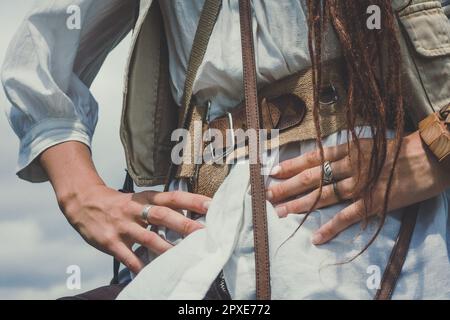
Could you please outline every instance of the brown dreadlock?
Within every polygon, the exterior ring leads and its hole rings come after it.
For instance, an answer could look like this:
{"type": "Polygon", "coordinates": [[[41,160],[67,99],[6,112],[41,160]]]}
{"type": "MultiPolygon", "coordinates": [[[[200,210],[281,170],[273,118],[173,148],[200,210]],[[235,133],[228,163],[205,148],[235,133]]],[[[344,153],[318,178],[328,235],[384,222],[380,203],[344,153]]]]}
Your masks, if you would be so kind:
{"type": "MultiPolygon", "coordinates": [[[[367,209],[371,204],[371,195],[379,181],[379,177],[388,157],[387,129],[391,123],[395,129],[394,150],[390,174],[386,185],[384,201],[380,214],[381,221],[378,229],[374,236],[364,249],[352,260],[364,252],[373,242],[380,232],[385,220],[393,174],[401,146],[404,124],[404,113],[403,100],[401,92],[400,48],[397,36],[395,16],[390,0],[307,0],[309,32],[309,47],[313,71],[314,95],[314,106],[313,111],[315,124],[317,132],[317,143],[323,163],[324,158],[319,117],[319,96],[321,88],[322,61],[323,51],[323,37],[330,22],[338,37],[346,65],[348,76],[348,87],[346,108],[347,126],[352,141],[357,149],[359,169],[361,168],[361,150],[355,126],[357,118],[370,127],[373,135],[372,149],[368,166],[368,175],[363,186],[356,191],[355,197],[364,199],[367,209]],[[376,5],[381,9],[382,27],[378,30],[369,30],[366,25],[368,16],[367,8],[372,5],[376,5]]],[[[365,213],[365,223],[368,217],[365,213]]]]}

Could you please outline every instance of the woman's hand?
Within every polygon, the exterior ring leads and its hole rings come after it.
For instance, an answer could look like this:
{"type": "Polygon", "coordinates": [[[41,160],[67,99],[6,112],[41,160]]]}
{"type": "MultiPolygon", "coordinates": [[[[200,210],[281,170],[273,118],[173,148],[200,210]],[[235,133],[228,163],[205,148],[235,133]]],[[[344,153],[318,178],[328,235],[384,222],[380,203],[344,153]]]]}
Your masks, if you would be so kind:
{"type": "Polygon", "coordinates": [[[87,242],[98,249],[115,257],[133,272],[138,273],[143,267],[142,263],[132,250],[133,243],[141,244],[159,255],[173,246],[164,240],[157,234],[147,229],[148,224],[166,227],[183,235],[187,235],[203,227],[200,223],[187,218],[176,210],[186,209],[201,214],[206,214],[210,199],[204,196],[181,192],[153,192],[149,191],[133,194],[124,194],[107,187],[96,172],[89,150],[84,144],[73,141],[69,141],[50,148],[42,153],[40,161],[47,173],[54,189],[61,209],[68,220],[87,242]],[[147,204],[155,205],[149,210],[148,221],[143,221],[142,212],[147,204]]]}
{"type": "MultiPolygon", "coordinates": [[[[368,163],[371,150],[372,139],[360,139],[361,154],[361,175],[357,174],[357,152],[354,144],[345,144],[334,147],[324,148],[325,161],[330,161],[334,179],[337,183],[323,186],[322,193],[315,209],[326,207],[347,200],[354,201],[317,230],[312,239],[313,244],[317,245],[326,243],[348,227],[362,220],[365,213],[365,207],[363,199],[353,199],[357,187],[365,184],[364,177],[367,177],[368,163]],[[360,176],[359,185],[357,180],[360,176]]],[[[404,138],[395,170],[389,196],[388,210],[392,211],[436,196],[448,187],[450,183],[450,174],[426,149],[417,132],[404,138]]],[[[267,199],[275,204],[278,215],[282,217],[295,213],[299,214],[308,212],[314,204],[318,196],[321,177],[321,162],[319,150],[286,161],[273,168],[271,175],[276,178],[285,180],[277,184],[272,185],[267,191],[267,199]],[[299,199],[289,200],[300,195],[299,199]]],[[[387,182],[392,164],[393,144],[391,140],[388,147],[388,157],[372,197],[371,206],[368,210],[367,215],[378,215],[382,210],[387,182]]]]}
{"type": "Polygon", "coordinates": [[[176,210],[186,209],[201,214],[206,214],[210,198],[202,196],[179,191],[169,192],[158,192],[146,191],[134,194],[124,194],[102,185],[88,188],[66,204],[63,209],[64,214],[72,225],[89,244],[102,251],[115,257],[133,272],[138,273],[143,267],[142,263],[131,249],[134,244],[139,244],[160,255],[173,246],[158,235],[158,234],[147,229],[148,225],[163,226],[180,234],[186,236],[203,227],[201,223],[187,218],[176,210]],[[146,204],[154,204],[149,211],[148,221],[144,221],[142,217],[142,210],[146,204]]]}

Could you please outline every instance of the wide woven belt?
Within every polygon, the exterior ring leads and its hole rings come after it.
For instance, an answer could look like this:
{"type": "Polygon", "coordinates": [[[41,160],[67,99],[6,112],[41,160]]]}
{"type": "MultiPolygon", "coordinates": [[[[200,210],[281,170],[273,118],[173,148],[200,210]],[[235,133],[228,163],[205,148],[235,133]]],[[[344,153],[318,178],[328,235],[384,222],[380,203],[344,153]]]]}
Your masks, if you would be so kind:
{"type": "MultiPolygon", "coordinates": [[[[208,121],[208,104],[204,105],[194,105],[188,117],[189,142],[191,151],[183,155],[183,160],[177,171],[176,178],[189,180],[191,187],[191,191],[197,193],[212,197],[229,172],[229,162],[248,155],[248,147],[238,147],[243,145],[238,136],[229,137],[240,129],[246,131],[245,107],[241,104],[233,108],[231,112],[212,121],[208,121]],[[212,129],[220,131],[223,141],[214,140],[214,149],[204,138],[207,131],[212,129]],[[204,161],[206,156],[214,152],[208,150],[214,150],[217,155],[213,155],[214,161],[219,157],[223,158],[222,163],[204,161]],[[226,139],[236,139],[231,149],[226,139]]],[[[275,129],[279,130],[276,141],[269,138],[267,142],[268,149],[280,147],[290,143],[313,139],[317,137],[312,111],[313,105],[313,95],[312,70],[309,68],[263,87],[259,92],[259,100],[262,116],[262,128],[268,130],[275,129]]],[[[324,65],[325,69],[320,101],[319,119],[322,137],[327,136],[346,127],[345,105],[346,101],[346,86],[344,65],[341,60],[333,60],[324,65]]]]}

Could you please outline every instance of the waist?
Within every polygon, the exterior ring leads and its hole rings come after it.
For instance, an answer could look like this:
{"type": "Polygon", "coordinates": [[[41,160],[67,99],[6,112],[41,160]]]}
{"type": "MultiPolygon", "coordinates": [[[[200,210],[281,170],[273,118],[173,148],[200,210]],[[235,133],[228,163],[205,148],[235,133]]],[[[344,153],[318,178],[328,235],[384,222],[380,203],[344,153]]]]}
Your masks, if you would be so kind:
{"type": "MultiPolygon", "coordinates": [[[[313,114],[314,104],[314,89],[312,71],[311,67],[306,69],[263,87],[258,93],[262,117],[260,134],[247,130],[245,108],[243,104],[239,104],[228,113],[211,121],[209,116],[210,112],[208,102],[204,105],[193,105],[188,115],[187,130],[181,157],[176,161],[178,166],[176,178],[189,180],[195,185],[192,191],[212,196],[228,173],[229,165],[241,158],[256,156],[248,153],[252,144],[258,144],[260,151],[272,151],[293,142],[298,142],[318,138],[317,128],[313,114]],[[213,187],[210,181],[212,177],[216,182],[213,187]],[[199,179],[202,175],[206,175],[205,179],[199,179]]],[[[346,115],[345,106],[347,99],[346,73],[340,60],[333,60],[324,65],[324,74],[319,99],[318,122],[321,138],[346,128],[346,115]]]]}

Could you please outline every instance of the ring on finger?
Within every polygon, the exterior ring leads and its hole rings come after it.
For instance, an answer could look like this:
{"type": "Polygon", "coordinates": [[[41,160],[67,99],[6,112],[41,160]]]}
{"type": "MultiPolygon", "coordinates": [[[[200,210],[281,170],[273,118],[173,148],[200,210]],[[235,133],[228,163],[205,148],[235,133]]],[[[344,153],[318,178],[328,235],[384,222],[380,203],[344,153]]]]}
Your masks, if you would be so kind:
{"type": "Polygon", "coordinates": [[[155,205],[145,205],[142,210],[141,215],[142,220],[148,224],[149,223],[150,211],[154,206],[155,205]]]}
{"type": "Polygon", "coordinates": [[[333,182],[333,191],[335,195],[339,202],[345,201],[344,200],[341,194],[338,189],[337,182],[333,182]]]}
{"type": "Polygon", "coordinates": [[[326,161],[323,165],[323,170],[324,174],[323,179],[323,184],[326,185],[330,184],[334,182],[333,170],[332,169],[331,163],[330,161],[326,161]]]}

